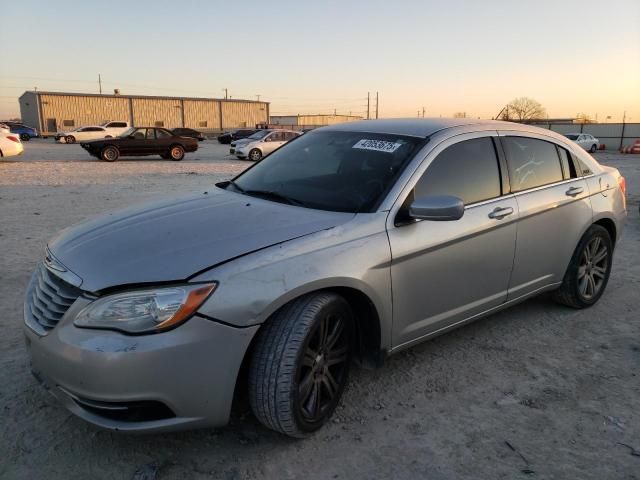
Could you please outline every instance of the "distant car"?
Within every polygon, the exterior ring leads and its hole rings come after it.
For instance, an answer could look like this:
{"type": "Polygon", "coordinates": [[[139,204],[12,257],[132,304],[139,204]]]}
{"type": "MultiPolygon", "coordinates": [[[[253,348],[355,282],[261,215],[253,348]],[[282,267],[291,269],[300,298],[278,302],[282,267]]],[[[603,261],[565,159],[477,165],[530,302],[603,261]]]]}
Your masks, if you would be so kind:
{"type": "Polygon", "coordinates": [[[100,126],[105,128],[110,136],[116,137],[128,130],[131,126],[129,122],[123,121],[108,121],[101,124],[100,126]]]}
{"type": "Polygon", "coordinates": [[[593,136],[589,134],[581,133],[571,133],[564,135],[568,138],[576,143],[583,148],[593,154],[598,148],[599,140],[593,136]]]}
{"type": "Polygon", "coordinates": [[[77,141],[86,141],[100,139],[108,137],[111,138],[118,135],[108,132],[106,128],[101,126],[88,126],[86,127],[82,127],[69,132],[60,132],[56,134],[55,139],[58,141],[71,144],[77,141]]]}
{"type": "Polygon", "coordinates": [[[0,157],[8,157],[20,155],[24,152],[24,147],[22,143],[18,134],[12,133],[7,129],[0,126],[0,157]]]}
{"type": "Polygon", "coordinates": [[[231,144],[230,153],[241,159],[247,158],[253,161],[258,161],[264,156],[270,153],[291,140],[301,135],[301,132],[286,130],[275,129],[273,130],[260,130],[248,137],[240,140],[231,144]]]}
{"type": "Polygon", "coordinates": [[[203,133],[193,129],[187,128],[176,128],[171,131],[176,135],[179,136],[194,138],[198,140],[198,141],[202,141],[206,139],[205,135],[203,133]]]}
{"type": "Polygon", "coordinates": [[[223,134],[217,137],[218,142],[222,144],[229,144],[235,140],[246,138],[261,130],[255,129],[239,129],[232,131],[223,133],[223,134]]]}
{"type": "Polygon", "coordinates": [[[32,138],[36,138],[40,136],[37,129],[28,126],[20,123],[14,122],[7,122],[6,125],[10,128],[11,133],[18,134],[20,139],[23,141],[28,141],[32,138]]]}
{"type": "Polygon", "coordinates": [[[163,128],[144,127],[140,128],[130,128],[117,137],[91,141],[80,145],[93,156],[109,162],[117,161],[120,156],[136,156],[159,155],[163,158],[178,161],[183,159],[186,152],[195,152],[198,148],[198,141],[192,138],[174,135],[171,131],[163,128]]]}

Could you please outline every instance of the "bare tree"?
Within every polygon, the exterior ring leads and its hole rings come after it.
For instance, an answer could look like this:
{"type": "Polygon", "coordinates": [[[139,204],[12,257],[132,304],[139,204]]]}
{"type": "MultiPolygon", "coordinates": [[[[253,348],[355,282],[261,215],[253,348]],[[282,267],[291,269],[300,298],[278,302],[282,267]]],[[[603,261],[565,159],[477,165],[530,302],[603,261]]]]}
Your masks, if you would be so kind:
{"type": "Polygon", "coordinates": [[[453,114],[453,118],[466,118],[466,112],[456,112],[453,114]]]}
{"type": "Polygon", "coordinates": [[[589,115],[585,113],[580,113],[578,114],[577,114],[575,119],[575,123],[581,124],[590,123],[594,123],[594,122],[590,115],[589,115]]]}
{"type": "Polygon", "coordinates": [[[521,97],[513,100],[506,105],[501,114],[500,119],[507,120],[523,121],[541,119],[545,118],[546,114],[546,111],[542,105],[536,100],[526,97],[521,97]]]}

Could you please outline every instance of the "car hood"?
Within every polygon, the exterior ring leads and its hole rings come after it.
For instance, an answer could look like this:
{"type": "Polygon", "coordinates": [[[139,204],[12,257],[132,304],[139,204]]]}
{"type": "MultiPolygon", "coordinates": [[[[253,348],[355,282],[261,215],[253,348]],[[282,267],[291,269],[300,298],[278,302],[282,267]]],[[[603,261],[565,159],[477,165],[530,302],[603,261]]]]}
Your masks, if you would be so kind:
{"type": "Polygon", "coordinates": [[[61,266],[76,274],[83,282],[79,285],[83,290],[94,292],[121,285],[176,281],[185,280],[197,273],[230,260],[267,247],[343,224],[353,218],[355,214],[321,211],[287,205],[231,192],[215,187],[210,192],[146,204],[102,216],[64,230],[48,244],[49,250],[61,266]]]}

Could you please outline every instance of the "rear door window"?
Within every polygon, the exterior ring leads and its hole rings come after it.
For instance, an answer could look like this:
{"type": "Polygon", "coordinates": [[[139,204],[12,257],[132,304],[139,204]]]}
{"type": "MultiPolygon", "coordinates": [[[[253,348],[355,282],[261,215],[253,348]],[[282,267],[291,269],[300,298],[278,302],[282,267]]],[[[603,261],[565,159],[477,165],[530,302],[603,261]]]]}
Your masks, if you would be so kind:
{"type": "Polygon", "coordinates": [[[501,138],[508,164],[511,189],[515,192],[525,190],[561,181],[563,180],[563,171],[555,144],[542,140],[525,137],[510,136],[501,138]]]}
{"type": "Polygon", "coordinates": [[[446,148],[434,159],[416,185],[414,193],[415,197],[438,195],[448,195],[457,197],[462,199],[465,205],[471,204],[501,196],[500,174],[496,152],[493,141],[490,137],[483,137],[459,142],[446,148]]]}

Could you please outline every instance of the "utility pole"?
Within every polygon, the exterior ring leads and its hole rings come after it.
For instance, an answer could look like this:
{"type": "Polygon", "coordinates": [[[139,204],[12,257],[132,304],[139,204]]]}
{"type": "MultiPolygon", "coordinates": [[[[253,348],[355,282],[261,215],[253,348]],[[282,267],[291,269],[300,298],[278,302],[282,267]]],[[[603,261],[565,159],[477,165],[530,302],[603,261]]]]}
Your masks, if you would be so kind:
{"type": "Polygon", "coordinates": [[[99,73],[98,75],[99,91],[100,94],[102,94],[101,76],[99,73]]]}
{"type": "Polygon", "coordinates": [[[370,118],[370,92],[368,92],[367,95],[367,120],[371,119],[370,118]]]}
{"type": "Polygon", "coordinates": [[[260,101],[260,98],[261,94],[256,94],[257,100],[258,101],[260,101]]]}
{"type": "Polygon", "coordinates": [[[338,115],[337,114],[337,110],[338,109],[334,108],[334,116],[338,115]]]}
{"type": "Polygon", "coordinates": [[[423,105],[422,110],[422,118],[425,118],[425,108],[423,105]]]}
{"type": "Polygon", "coordinates": [[[380,93],[376,92],[376,109],[375,113],[376,115],[376,119],[378,119],[379,113],[379,94],[380,93]]]}
{"type": "Polygon", "coordinates": [[[228,89],[226,88],[223,89],[225,93],[225,100],[229,99],[228,98],[228,89]]]}

